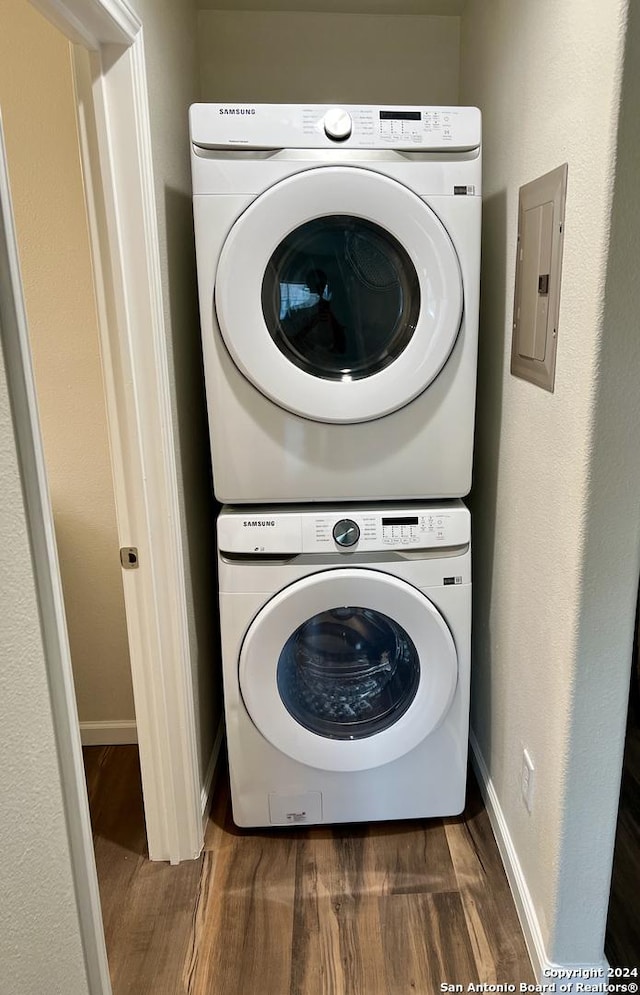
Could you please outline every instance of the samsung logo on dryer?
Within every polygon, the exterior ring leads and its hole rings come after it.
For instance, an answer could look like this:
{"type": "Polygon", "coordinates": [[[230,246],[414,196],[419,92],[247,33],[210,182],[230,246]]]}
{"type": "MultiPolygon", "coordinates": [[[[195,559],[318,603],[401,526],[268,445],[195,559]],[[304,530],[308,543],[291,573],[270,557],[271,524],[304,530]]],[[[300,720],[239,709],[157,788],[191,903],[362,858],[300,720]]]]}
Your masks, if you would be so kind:
{"type": "Polygon", "coordinates": [[[243,527],[275,527],[277,523],[273,520],[248,520],[243,522],[243,527]]]}
{"type": "Polygon", "coordinates": [[[245,116],[250,115],[256,115],[256,108],[240,108],[219,108],[219,115],[241,115],[245,116]]]}

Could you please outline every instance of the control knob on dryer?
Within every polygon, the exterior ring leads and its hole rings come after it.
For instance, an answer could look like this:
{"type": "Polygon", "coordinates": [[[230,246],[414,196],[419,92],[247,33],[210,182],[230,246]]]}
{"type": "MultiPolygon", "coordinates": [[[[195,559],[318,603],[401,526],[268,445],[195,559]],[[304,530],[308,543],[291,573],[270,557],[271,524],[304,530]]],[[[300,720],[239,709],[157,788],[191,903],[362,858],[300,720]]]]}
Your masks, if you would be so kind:
{"type": "Polygon", "coordinates": [[[330,138],[336,141],[344,141],[351,135],[352,129],[352,120],[349,113],[340,108],[333,108],[326,112],[323,122],[326,135],[330,138]]]}

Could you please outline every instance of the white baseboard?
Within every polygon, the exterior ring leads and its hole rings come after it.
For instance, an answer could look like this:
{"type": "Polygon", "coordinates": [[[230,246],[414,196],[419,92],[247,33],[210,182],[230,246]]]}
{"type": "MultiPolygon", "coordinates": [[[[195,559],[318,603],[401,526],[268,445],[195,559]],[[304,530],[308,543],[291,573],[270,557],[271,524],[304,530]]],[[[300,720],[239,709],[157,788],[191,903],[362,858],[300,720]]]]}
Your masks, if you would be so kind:
{"type": "Polygon", "coordinates": [[[221,717],[218,727],[206,773],[204,782],[201,793],[201,806],[203,822],[203,828],[206,828],[209,812],[211,798],[224,735],[224,722],[221,717]]]}
{"type": "Polygon", "coordinates": [[[607,983],[607,964],[604,958],[601,962],[586,964],[556,964],[548,958],[535,908],[497,794],[475,736],[472,729],[470,733],[471,758],[484,800],[487,811],[520,921],[534,973],[540,985],[555,983],[557,991],[571,993],[577,990],[574,986],[580,983],[583,992],[585,984],[598,985],[607,983]]]}
{"type": "Polygon", "coordinates": [[[83,746],[118,745],[134,744],[138,742],[136,720],[123,720],[121,721],[92,721],[80,722],[81,741],[83,746]]]}

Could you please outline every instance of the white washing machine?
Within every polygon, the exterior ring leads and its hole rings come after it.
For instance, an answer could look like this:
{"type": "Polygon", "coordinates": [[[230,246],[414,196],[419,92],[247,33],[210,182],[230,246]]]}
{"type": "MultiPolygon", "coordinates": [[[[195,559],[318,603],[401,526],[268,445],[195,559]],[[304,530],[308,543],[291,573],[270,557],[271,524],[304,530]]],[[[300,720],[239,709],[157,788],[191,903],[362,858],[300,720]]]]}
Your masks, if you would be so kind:
{"type": "Polygon", "coordinates": [[[470,489],[475,401],[481,217],[481,120],[476,108],[196,104],[190,111],[195,230],[204,358],[216,494],[220,502],[243,503],[416,499],[463,496],[470,489]]]}
{"type": "Polygon", "coordinates": [[[464,808],[467,756],[470,668],[471,589],[470,514],[458,500],[432,506],[407,504],[275,509],[223,508],[217,526],[225,706],[234,821],[242,827],[350,822],[454,815],[464,808]]]}

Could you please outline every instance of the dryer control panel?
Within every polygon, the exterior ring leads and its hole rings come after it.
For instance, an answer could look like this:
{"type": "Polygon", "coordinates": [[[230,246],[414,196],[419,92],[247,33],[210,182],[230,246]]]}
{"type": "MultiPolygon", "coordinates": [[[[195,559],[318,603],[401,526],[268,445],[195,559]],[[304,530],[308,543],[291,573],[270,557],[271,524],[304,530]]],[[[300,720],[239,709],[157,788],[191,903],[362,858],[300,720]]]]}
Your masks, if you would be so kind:
{"type": "Polygon", "coordinates": [[[190,112],[191,140],[196,149],[237,149],[258,150],[343,148],[364,149],[389,149],[419,152],[467,152],[479,149],[481,142],[481,112],[475,107],[462,107],[350,105],[330,105],[242,104],[212,103],[191,105],[190,112]]]}
{"type": "Polygon", "coordinates": [[[218,542],[221,553],[264,555],[291,555],[336,552],[342,553],[422,550],[462,546],[470,542],[470,514],[462,502],[455,500],[429,507],[407,504],[396,504],[383,508],[365,505],[349,506],[343,510],[323,507],[290,511],[279,508],[275,512],[236,508],[223,508],[218,520],[218,542]]]}

